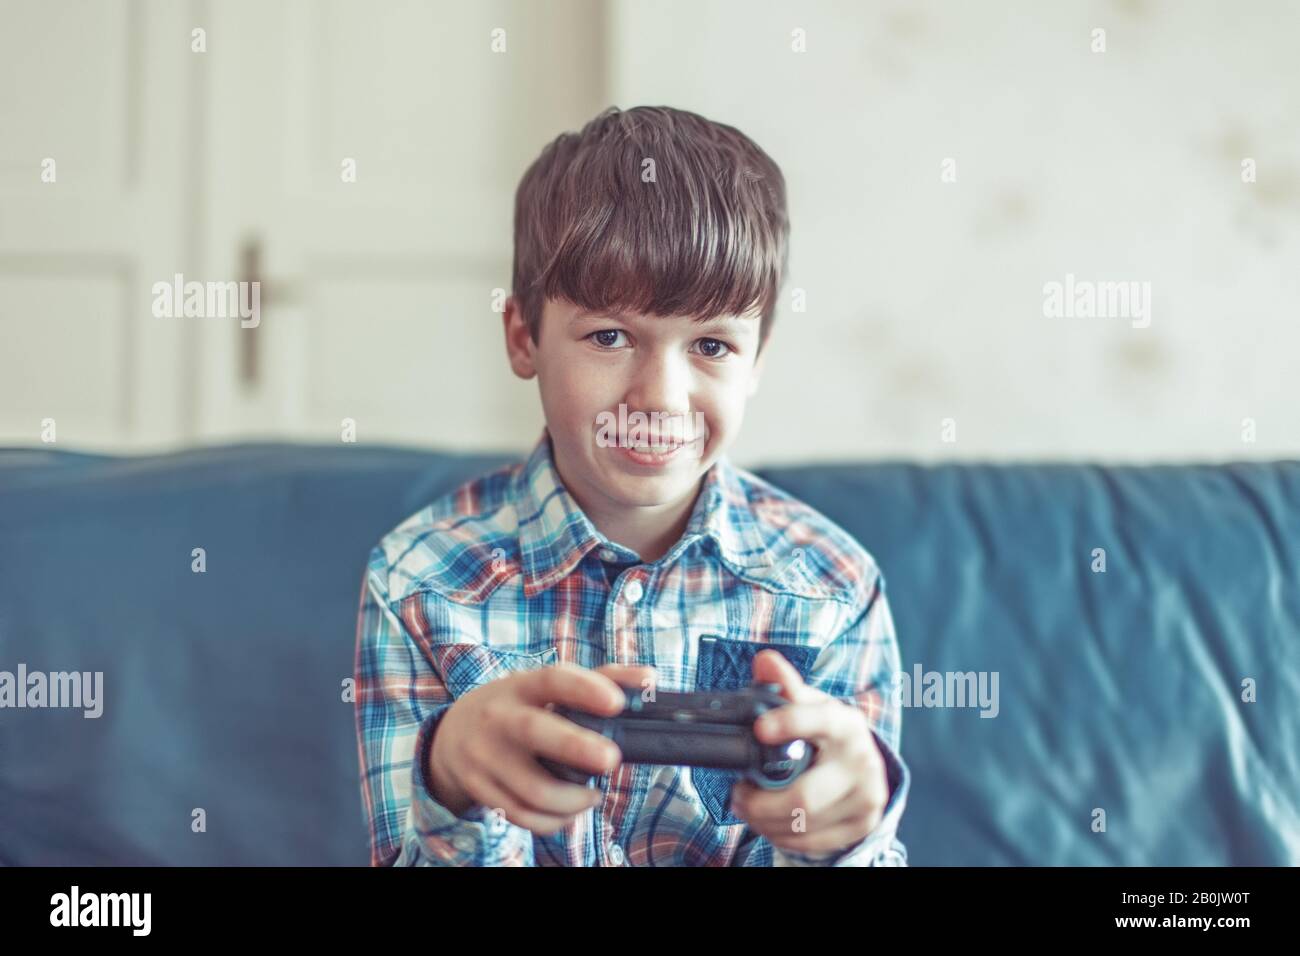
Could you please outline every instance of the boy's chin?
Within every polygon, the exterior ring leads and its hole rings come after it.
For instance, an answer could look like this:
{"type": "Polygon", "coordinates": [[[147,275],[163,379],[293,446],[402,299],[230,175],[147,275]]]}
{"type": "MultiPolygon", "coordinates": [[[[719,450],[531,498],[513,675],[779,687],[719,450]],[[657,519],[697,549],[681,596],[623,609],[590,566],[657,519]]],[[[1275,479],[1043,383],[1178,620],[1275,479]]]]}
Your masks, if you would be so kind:
{"type": "Polygon", "coordinates": [[[649,507],[673,505],[682,502],[686,495],[694,493],[697,489],[697,483],[688,476],[675,476],[671,479],[623,479],[607,490],[608,496],[628,507],[649,507]]]}

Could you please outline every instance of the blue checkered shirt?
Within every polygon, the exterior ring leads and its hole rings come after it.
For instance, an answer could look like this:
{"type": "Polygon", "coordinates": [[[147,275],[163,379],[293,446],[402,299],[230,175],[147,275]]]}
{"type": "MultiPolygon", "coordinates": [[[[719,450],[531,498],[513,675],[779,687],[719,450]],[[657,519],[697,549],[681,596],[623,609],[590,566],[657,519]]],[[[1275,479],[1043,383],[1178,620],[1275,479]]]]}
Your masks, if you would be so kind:
{"type": "Polygon", "coordinates": [[[546,429],[526,460],[465,483],[405,520],[372,550],[362,586],[356,650],[356,711],[362,794],[372,865],[499,866],[859,866],[906,865],[907,855],[896,835],[911,780],[900,749],[901,700],[888,689],[895,686],[900,660],[882,575],[868,551],[831,519],[722,457],[706,472],[684,534],[659,560],[650,563],[600,533],[564,487],[555,469],[546,429]],[[774,647],[796,666],[806,683],[865,712],[885,762],[890,794],[882,819],[867,838],[839,852],[815,856],[783,850],[749,829],[727,806],[735,771],[625,763],[597,780],[605,799],[551,835],[537,835],[480,804],[457,816],[431,796],[423,759],[441,716],[467,691],[514,671],[568,662],[592,669],[610,663],[653,665],[659,690],[729,689],[749,684],[753,654],[774,647]]]}

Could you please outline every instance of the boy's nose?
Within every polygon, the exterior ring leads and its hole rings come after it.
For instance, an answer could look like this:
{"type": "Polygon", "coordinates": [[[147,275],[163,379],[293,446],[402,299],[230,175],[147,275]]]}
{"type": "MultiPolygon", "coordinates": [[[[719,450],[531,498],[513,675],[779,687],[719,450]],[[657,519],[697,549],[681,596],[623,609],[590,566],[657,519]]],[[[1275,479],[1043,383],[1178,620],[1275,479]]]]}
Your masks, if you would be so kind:
{"type": "Polygon", "coordinates": [[[687,363],[664,357],[659,357],[646,360],[636,372],[634,381],[629,389],[626,400],[627,407],[631,410],[640,410],[648,414],[656,411],[662,416],[673,416],[688,417],[691,406],[691,385],[690,372],[687,363]]]}

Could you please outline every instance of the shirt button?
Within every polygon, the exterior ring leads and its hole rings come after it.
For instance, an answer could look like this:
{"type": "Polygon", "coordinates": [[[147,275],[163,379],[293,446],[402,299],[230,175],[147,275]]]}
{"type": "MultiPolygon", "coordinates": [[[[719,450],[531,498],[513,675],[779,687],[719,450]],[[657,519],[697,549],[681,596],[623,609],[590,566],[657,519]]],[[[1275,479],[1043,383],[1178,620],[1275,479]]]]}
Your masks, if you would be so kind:
{"type": "Polygon", "coordinates": [[[607,848],[610,861],[616,866],[622,866],[625,861],[623,850],[617,843],[610,843],[607,848]]]}
{"type": "Polygon", "coordinates": [[[608,562],[612,562],[616,560],[617,556],[614,551],[608,548],[602,548],[599,553],[600,558],[604,561],[608,562]]]}
{"type": "Polygon", "coordinates": [[[624,589],[624,596],[628,604],[636,604],[641,598],[643,594],[643,588],[639,581],[631,580],[624,589]]]}
{"type": "Polygon", "coordinates": [[[884,866],[897,867],[902,865],[903,856],[896,850],[891,848],[878,854],[875,859],[876,866],[884,866]]]}
{"type": "Polygon", "coordinates": [[[472,852],[475,847],[475,841],[472,836],[464,835],[460,835],[453,838],[453,845],[459,850],[463,852],[472,852]]]}

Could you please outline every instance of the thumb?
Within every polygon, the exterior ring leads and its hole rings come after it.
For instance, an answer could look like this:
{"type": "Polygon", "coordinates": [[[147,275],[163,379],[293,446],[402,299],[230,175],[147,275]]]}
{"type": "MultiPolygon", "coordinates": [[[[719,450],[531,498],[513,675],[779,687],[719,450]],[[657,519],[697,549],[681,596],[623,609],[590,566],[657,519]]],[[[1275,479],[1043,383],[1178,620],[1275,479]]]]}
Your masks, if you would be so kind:
{"type": "Polygon", "coordinates": [[[756,683],[774,683],[779,685],[781,694],[788,700],[795,703],[810,702],[818,696],[816,691],[804,682],[799,672],[782,653],[776,650],[766,649],[756,654],[752,661],[753,678],[756,683]]]}

